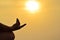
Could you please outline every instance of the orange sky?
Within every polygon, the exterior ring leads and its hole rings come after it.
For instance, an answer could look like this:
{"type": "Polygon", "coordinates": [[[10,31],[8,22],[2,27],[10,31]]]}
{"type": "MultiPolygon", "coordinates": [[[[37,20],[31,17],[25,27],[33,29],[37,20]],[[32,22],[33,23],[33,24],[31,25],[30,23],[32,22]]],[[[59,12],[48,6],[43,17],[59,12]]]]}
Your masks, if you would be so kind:
{"type": "Polygon", "coordinates": [[[25,10],[24,11],[25,3],[27,0],[0,0],[0,22],[2,23],[10,26],[15,23],[16,19],[16,18],[20,18],[19,19],[21,22],[21,24],[27,23],[27,25],[23,28],[20,30],[14,32],[16,36],[15,40],[60,40],[60,0],[36,0],[41,3],[41,10],[38,10],[40,11],[34,14],[31,14],[31,13],[25,10]]]}

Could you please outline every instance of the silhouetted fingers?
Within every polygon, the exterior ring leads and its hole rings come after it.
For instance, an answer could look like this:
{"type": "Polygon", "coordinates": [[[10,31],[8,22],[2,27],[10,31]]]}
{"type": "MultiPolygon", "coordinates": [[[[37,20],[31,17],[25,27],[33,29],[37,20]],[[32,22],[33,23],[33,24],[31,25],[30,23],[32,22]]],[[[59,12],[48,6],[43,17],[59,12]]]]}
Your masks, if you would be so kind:
{"type": "Polygon", "coordinates": [[[25,24],[22,25],[22,26],[19,27],[23,27],[27,25],[25,24]]]}

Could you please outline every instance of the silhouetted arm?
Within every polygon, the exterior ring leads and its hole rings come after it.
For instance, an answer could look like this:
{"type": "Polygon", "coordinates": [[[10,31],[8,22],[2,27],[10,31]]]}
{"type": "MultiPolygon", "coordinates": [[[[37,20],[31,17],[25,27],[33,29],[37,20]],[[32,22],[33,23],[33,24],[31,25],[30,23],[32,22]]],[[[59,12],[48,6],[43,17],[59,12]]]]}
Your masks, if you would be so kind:
{"type": "Polygon", "coordinates": [[[12,25],[14,26],[11,27],[12,32],[13,31],[20,29],[26,25],[27,24],[20,25],[20,23],[17,17],[16,23],[12,25]]]}
{"type": "Polygon", "coordinates": [[[11,31],[10,27],[1,23],[0,24],[0,31],[11,31]]]}
{"type": "Polygon", "coordinates": [[[15,25],[14,23],[12,27],[10,27],[1,23],[0,24],[0,31],[14,31],[20,29],[26,25],[27,24],[20,25],[20,23],[18,19],[17,18],[15,25]]]}

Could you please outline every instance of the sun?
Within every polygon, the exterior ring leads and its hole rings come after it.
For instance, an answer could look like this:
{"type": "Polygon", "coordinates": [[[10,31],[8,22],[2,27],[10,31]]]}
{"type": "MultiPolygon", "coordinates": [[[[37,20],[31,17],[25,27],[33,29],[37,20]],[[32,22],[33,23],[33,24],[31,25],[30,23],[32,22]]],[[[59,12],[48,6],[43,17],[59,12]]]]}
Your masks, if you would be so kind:
{"type": "Polygon", "coordinates": [[[31,12],[35,12],[38,11],[39,7],[39,3],[35,1],[27,1],[25,6],[27,7],[25,8],[31,12]]]}

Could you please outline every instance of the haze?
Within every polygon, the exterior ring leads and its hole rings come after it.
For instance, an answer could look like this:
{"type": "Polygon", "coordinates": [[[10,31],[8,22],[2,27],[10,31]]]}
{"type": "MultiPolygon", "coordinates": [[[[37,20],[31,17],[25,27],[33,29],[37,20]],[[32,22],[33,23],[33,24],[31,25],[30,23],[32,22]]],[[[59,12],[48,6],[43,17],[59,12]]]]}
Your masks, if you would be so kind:
{"type": "Polygon", "coordinates": [[[21,20],[21,25],[25,23],[27,23],[27,25],[23,28],[20,30],[14,32],[16,36],[15,39],[16,40],[60,40],[60,0],[36,0],[41,3],[41,10],[38,10],[40,11],[35,14],[32,14],[24,9],[25,5],[25,2],[28,0],[0,0],[0,23],[3,23],[9,26],[10,26],[15,23],[17,17],[18,19],[19,17],[20,22],[21,20]]]}

